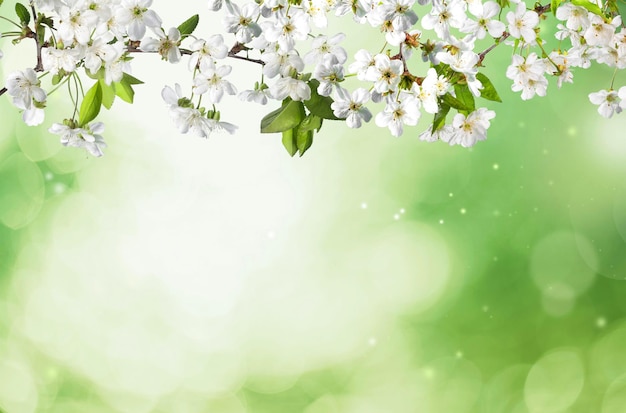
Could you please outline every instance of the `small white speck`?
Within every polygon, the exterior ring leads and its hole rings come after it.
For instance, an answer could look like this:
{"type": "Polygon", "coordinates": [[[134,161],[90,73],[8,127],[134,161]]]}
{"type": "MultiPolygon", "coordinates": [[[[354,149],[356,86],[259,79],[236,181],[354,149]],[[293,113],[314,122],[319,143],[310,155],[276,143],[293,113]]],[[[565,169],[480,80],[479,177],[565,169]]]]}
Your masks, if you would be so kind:
{"type": "Polygon", "coordinates": [[[467,210],[465,208],[461,208],[460,211],[460,213],[464,215],[465,213],[466,215],[467,210]]]}
{"type": "Polygon", "coordinates": [[[53,179],[54,177],[53,173],[51,172],[46,172],[44,177],[46,178],[44,179],[49,181],[53,179]]]}
{"type": "Polygon", "coordinates": [[[66,191],[66,189],[67,189],[65,185],[61,183],[57,183],[53,186],[53,190],[55,194],[60,194],[66,191]]]}
{"type": "Polygon", "coordinates": [[[604,317],[600,317],[596,319],[596,325],[598,328],[602,328],[606,327],[607,323],[607,321],[604,317]]]}
{"type": "Polygon", "coordinates": [[[360,206],[362,210],[363,209],[367,209],[368,208],[368,204],[366,202],[362,202],[360,206]]]}
{"type": "Polygon", "coordinates": [[[457,351],[455,354],[456,358],[459,359],[463,358],[463,353],[461,351],[457,351]]]}
{"type": "Polygon", "coordinates": [[[499,164],[495,163],[497,164],[493,164],[492,168],[494,169],[492,170],[498,170],[499,168],[499,164]]]}
{"type": "Polygon", "coordinates": [[[402,207],[399,211],[400,214],[405,214],[406,210],[403,208],[402,207]]]}
{"type": "Polygon", "coordinates": [[[454,194],[450,192],[449,195],[449,197],[453,197],[454,195],[454,194]]]}
{"type": "Polygon", "coordinates": [[[440,219],[439,222],[439,224],[444,224],[444,220],[442,219],[440,219]]]}
{"type": "Polygon", "coordinates": [[[368,341],[368,345],[373,347],[377,345],[377,339],[374,337],[370,337],[368,341]]]}
{"type": "Polygon", "coordinates": [[[400,219],[400,215],[398,214],[394,214],[393,218],[395,219],[393,220],[398,220],[400,219]]]}

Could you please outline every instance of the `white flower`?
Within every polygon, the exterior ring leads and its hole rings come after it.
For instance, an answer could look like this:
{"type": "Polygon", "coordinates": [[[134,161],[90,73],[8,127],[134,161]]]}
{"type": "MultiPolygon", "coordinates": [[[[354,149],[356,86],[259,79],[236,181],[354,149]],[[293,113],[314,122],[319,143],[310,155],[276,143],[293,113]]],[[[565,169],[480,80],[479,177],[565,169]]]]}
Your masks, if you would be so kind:
{"type": "Polygon", "coordinates": [[[256,22],[260,13],[259,6],[255,3],[247,3],[240,8],[237,4],[227,1],[226,6],[226,13],[223,19],[224,24],[228,33],[235,33],[236,40],[241,43],[248,43],[254,38],[260,35],[262,31],[261,27],[256,22]]]}
{"type": "Polygon", "coordinates": [[[408,125],[413,126],[417,124],[421,115],[418,102],[415,98],[407,97],[400,102],[394,101],[387,104],[383,112],[378,113],[375,119],[376,125],[380,127],[388,127],[392,135],[397,137],[403,134],[403,125],[408,125]]]}
{"type": "Polygon", "coordinates": [[[366,72],[365,76],[365,80],[374,82],[374,90],[377,92],[382,93],[395,90],[401,80],[401,76],[404,70],[403,63],[399,60],[391,60],[386,54],[379,54],[374,57],[374,65],[369,67],[366,72]]]}
{"type": "Polygon", "coordinates": [[[108,86],[113,82],[117,82],[121,81],[124,73],[130,73],[131,71],[130,63],[124,59],[120,58],[111,62],[105,62],[105,82],[108,86]]]}
{"type": "Polygon", "coordinates": [[[211,11],[218,11],[222,8],[223,2],[223,0],[209,0],[208,3],[208,9],[211,11]]]}
{"type": "Polygon", "coordinates": [[[470,11],[477,17],[478,21],[475,21],[468,19],[461,29],[462,32],[475,34],[476,38],[483,39],[488,31],[491,37],[496,38],[500,37],[507,27],[495,17],[500,13],[500,6],[496,3],[492,1],[488,1],[481,5],[477,5],[474,9],[470,7],[470,11]]]}
{"type": "Polygon", "coordinates": [[[76,69],[76,65],[79,60],[79,51],[71,48],[65,49],[58,49],[50,47],[42,48],[42,62],[44,70],[48,71],[53,75],[57,74],[62,69],[67,73],[71,73],[76,69]]]}
{"type": "Polygon", "coordinates": [[[346,36],[342,33],[337,33],[329,39],[327,36],[319,36],[315,38],[312,43],[312,50],[305,54],[303,59],[305,63],[310,64],[316,63],[324,59],[326,56],[331,55],[335,57],[338,63],[342,64],[346,62],[347,56],[345,49],[338,45],[346,36]]]}
{"type": "Polygon", "coordinates": [[[455,131],[448,143],[452,145],[458,144],[464,147],[471,147],[478,141],[486,140],[486,132],[490,125],[489,121],[495,117],[495,112],[488,110],[485,108],[480,108],[466,116],[460,113],[456,115],[453,120],[452,125],[455,131]]]}
{"type": "Polygon", "coordinates": [[[308,15],[301,10],[296,9],[289,15],[276,15],[276,21],[265,21],[262,25],[266,39],[270,42],[277,42],[281,50],[286,52],[294,49],[295,41],[300,40],[305,40],[310,32],[310,28],[308,22],[308,15]]]}
{"type": "Polygon", "coordinates": [[[386,21],[391,21],[391,24],[394,30],[400,32],[408,31],[417,21],[419,16],[411,9],[416,0],[387,0],[382,3],[380,11],[386,21]]]}
{"type": "Polygon", "coordinates": [[[433,6],[430,13],[426,15],[422,19],[422,27],[428,30],[432,29],[435,31],[439,38],[446,40],[450,38],[450,27],[452,27],[460,29],[464,24],[467,17],[463,2],[459,0],[453,0],[448,2],[438,1],[433,3],[433,6]]]}
{"type": "Polygon", "coordinates": [[[223,78],[231,73],[232,67],[227,65],[223,65],[215,68],[208,68],[197,75],[194,79],[194,85],[193,87],[194,93],[201,94],[207,93],[208,98],[210,103],[219,103],[225,93],[232,95],[236,93],[236,89],[232,83],[231,83],[223,78]]]}
{"type": "Polygon", "coordinates": [[[526,101],[531,98],[536,94],[540,96],[545,96],[548,84],[547,80],[544,76],[546,69],[545,62],[541,59],[533,52],[525,59],[521,56],[517,55],[513,55],[512,60],[512,64],[507,68],[506,75],[508,78],[513,80],[512,91],[522,91],[521,98],[526,101]]]}
{"type": "Polygon", "coordinates": [[[304,69],[305,65],[301,58],[295,50],[290,50],[292,51],[284,52],[280,51],[263,53],[260,58],[265,64],[263,68],[263,74],[269,78],[273,78],[279,75],[279,74],[284,77],[288,76],[292,70],[299,72],[304,69]]]}
{"type": "Polygon", "coordinates": [[[253,90],[245,90],[239,93],[238,98],[244,101],[253,102],[263,105],[267,104],[269,95],[269,89],[265,84],[260,87],[256,88],[253,90]]]}
{"type": "Polygon", "coordinates": [[[423,141],[430,142],[434,142],[440,140],[445,142],[449,142],[453,137],[455,133],[455,128],[451,125],[444,125],[433,133],[432,130],[432,123],[426,130],[419,135],[419,139],[423,141]]]}
{"type": "Polygon", "coordinates": [[[339,118],[345,118],[347,126],[351,128],[360,128],[363,121],[368,122],[372,119],[372,114],[364,105],[370,98],[369,92],[363,88],[358,88],[349,96],[346,95],[338,97],[331,105],[334,115],[339,118]]]}
{"type": "Polygon", "coordinates": [[[556,11],[556,15],[557,19],[562,20],[566,20],[566,27],[571,30],[586,29],[589,25],[588,11],[582,7],[575,5],[571,3],[563,3],[558,7],[556,11]]]}
{"type": "Polygon", "coordinates": [[[283,100],[288,96],[295,101],[303,101],[311,99],[311,91],[309,85],[304,81],[288,77],[282,77],[275,84],[270,87],[270,95],[277,100],[283,100]]]}
{"type": "Polygon", "coordinates": [[[157,35],[158,39],[151,38],[147,38],[141,41],[140,46],[141,50],[149,52],[158,52],[162,57],[162,59],[171,63],[178,63],[181,58],[181,53],[179,47],[181,39],[180,31],[177,28],[173,27],[169,29],[167,34],[160,28],[155,29],[154,32],[157,35]]]}
{"type": "Polygon", "coordinates": [[[108,44],[113,38],[112,33],[106,33],[106,34],[95,39],[89,47],[85,51],[84,64],[91,74],[96,74],[101,67],[103,63],[111,63],[122,56],[124,47],[123,43],[119,42],[112,44],[108,44]]]}
{"type": "Polygon", "coordinates": [[[65,44],[70,45],[75,42],[81,45],[86,45],[89,41],[93,30],[98,21],[98,17],[96,13],[91,10],[70,9],[69,7],[64,6],[59,13],[59,23],[57,28],[60,38],[65,44]]]}
{"type": "Polygon", "coordinates": [[[199,39],[195,40],[190,46],[190,48],[193,52],[189,61],[189,69],[193,70],[200,65],[204,64],[204,65],[209,66],[214,65],[215,61],[216,60],[225,58],[228,54],[228,49],[224,42],[223,36],[219,34],[215,34],[210,36],[207,40],[199,39]]]}
{"type": "Polygon", "coordinates": [[[121,5],[117,9],[115,17],[119,24],[126,26],[127,33],[130,39],[136,41],[140,40],[144,37],[147,27],[154,28],[160,28],[162,23],[161,19],[154,11],[149,9],[153,0],[121,0],[121,5]]]}
{"type": "Polygon", "coordinates": [[[509,32],[511,36],[517,39],[521,38],[527,43],[533,43],[537,37],[534,28],[539,24],[539,16],[534,10],[526,10],[526,6],[524,2],[518,3],[516,12],[509,11],[506,16],[507,20],[509,23],[509,32]]]}
{"type": "Polygon", "coordinates": [[[99,157],[103,155],[102,149],[107,146],[101,134],[104,132],[104,124],[101,122],[97,122],[89,125],[85,128],[71,127],[63,124],[55,123],[49,128],[49,132],[56,134],[61,135],[61,144],[65,146],[75,147],[85,149],[94,156],[99,157]]]}
{"type": "Polygon", "coordinates": [[[598,110],[599,114],[606,118],[611,118],[614,113],[620,113],[622,110],[622,101],[621,96],[625,94],[621,87],[619,93],[613,90],[602,90],[588,95],[590,102],[596,105],[599,105],[598,110]]]}
{"type": "Polygon", "coordinates": [[[16,71],[9,74],[6,83],[7,92],[13,99],[13,104],[22,110],[30,109],[34,101],[42,103],[46,101],[47,96],[45,91],[40,87],[41,83],[37,76],[36,72],[31,68],[28,68],[23,71],[16,71]]]}
{"type": "Polygon", "coordinates": [[[621,24],[621,19],[617,18],[613,20],[612,24],[605,23],[603,18],[594,14],[590,14],[590,24],[584,33],[583,37],[584,37],[588,45],[593,46],[609,46],[615,33],[616,26],[614,26],[615,20],[619,20],[618,24],[621,24]]]}
{"type": "Polygon", "coordinates": [[[370,66],[374,66],[376,62],[370,52],[364,49],[360,49],[355,55],[355,59],[353,63],[349,65],[348,69],[350,73],[356,73],[358,79],[362,81],[366,80],[366,75],[367,71],[370,66]]]}
{"type": "Polygon", "coordinates": [[[333,55],[328,55],[326,59],[321,63],[317,64],[313,72],[312,77],[320,82],[317,92],[322,96],[330,96],[334,87],[340,95],[341,94],[345,93],[343,88],[338,84],[344,80],[343,69],[343,65],[338,63],[333,55]]]}

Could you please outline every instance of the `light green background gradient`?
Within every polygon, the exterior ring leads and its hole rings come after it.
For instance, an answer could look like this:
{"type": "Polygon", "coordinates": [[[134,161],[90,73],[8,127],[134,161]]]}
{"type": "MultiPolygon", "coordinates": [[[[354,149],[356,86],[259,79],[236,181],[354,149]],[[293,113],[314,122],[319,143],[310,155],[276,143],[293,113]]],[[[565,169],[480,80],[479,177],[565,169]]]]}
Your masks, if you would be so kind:
{"type": "MultiPolygon", "coordinates": [[[[611,70],[576,71],[574,83],[558,91],[552,83],[547,97],[522,103],[504,76],[511,50],[501,46],[488,58],[486,70],[506,103],[487,105],[498,111],[487,140],[470,150],[420,142],[417,137],[431,117],[396,140],[373,125],[354,131],[327,121],[310,151],[301,159],[288,158],[277,136],[258,134],[258,121],[269,109],[231,99],[222,108],[222,117],[241,126],[236,136],[216,135],[207,140],[177,134],[159,94],[163,84],[191,83],[184,66],[168,66],[153,56],[137,56],[134,75],[145,81],[132,107],[118,101],[106,115],[108,148],[103,159],[88,158],[82,151],[63,147],[44,129],[70,113],[51,101],[44,127],[26,129],[5,96],[0,102],[0,405],[6,413],[150,413],[622,413],[626,405],[626,248],[626,139],[626,118],[601,119],[586,94],[610,86],[611,70]]],[[[362,46],[380,47],[375,31],[359,31],[345,45],[352,53],[362,46]]],[[[160,6],[166,25],[176,25],[191,14],[182,7],[160,6]]],[[[257,67],[233,61],[237,86],[259,75],[257,67]]],[[[4,74],[10,70],[11,49],[5,41],[4,74]]],[[[220,24],[202,21],[201,34],[220,24]]],[[[332,22],[335,29],[349,21],[332,22]]]]}

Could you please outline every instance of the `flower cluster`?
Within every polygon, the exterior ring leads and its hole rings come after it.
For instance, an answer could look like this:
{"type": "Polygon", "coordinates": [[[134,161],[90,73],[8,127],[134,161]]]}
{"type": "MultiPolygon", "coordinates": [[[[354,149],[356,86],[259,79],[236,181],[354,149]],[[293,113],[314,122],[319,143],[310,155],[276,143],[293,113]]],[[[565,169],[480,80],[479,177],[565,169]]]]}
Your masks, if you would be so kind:
{"type": "MultiPolygon", "coordinates": [[[[485,107],[488,101],[502,101],[489,78],[480,69],[489,51],[502,44],[513,48],[512,61],[505,74],[511,81],[511,89],[525,100],[547,94],[549,76],[556,78],[557,87],[573,80],[574,68],[588,68],[594,62],[618,69],[626,68],[626,32],[615,0],[553,0],[550,4],[529,6],[521,0],[342,0],[260,0],[237,3],[231,0],[208,0],[208,11],[220,13],[224,31],[202,38],[193,34],[200,18],[197,14],[175,27],[165,25],[150,0],[31,0],[26,4],[16,3],[15,12],[18,20],[0,15],[20,30],[0,33],[1,37],[14,37],[14,44],[29,38],[37,44],[35,66],[10,73],[0,94],[8,93],[28,126],[44,123],[47,97],[65,85],[73,103],[72,114],[62,122],[51,125],[50,132],[61,135],[61,144],[83,148],[96,157],[103,154],[102,122],[94,122],[102,107],[109,109],[116,97],[132,104],[135,86],[143,82],[131,75],[133,54],[156,53],[166,62],[176,64],[186,60],[190,76],[186,94],[180,83],[163,87],[162,96],[172,120],[181,133],[190,132],[206,139],[214,132],[234,133],[238,127],[222,120],[218,105],[230,96],[261,105],[277,100],[281,105],[261,120],[262,133],[281,133],[284,145],[291,155],[302,154],[312,145],[313,134],[321,129],[324,120],[343,120],[349,128],[358,128],[370,121],[399,137],[427,114],[433,117],[418,137],[427,142],[439,141],[469,147],[485,139],[495,112],[485,107]],[[328,20],[331,15],[350,19],[354,24],[367,25],[381,31],[381,45],[359,49],[351,58],[343,46],[346,34],[328,32],[328,20]],[[232,69],[226,59],[258,66],[258,77],[253,85],[238,89],[229,79],[232,69]],[[551,13],[556,17],[558,47],[549,51],[538,24],[551,13]],[[490,38],[492,44],[480,52],[476,48],[490,38]],[[49,87],[42,86],[42,79],[48,75],[49,87]],[[91,85],[88,89],[82,86],[88,78],[91,85]]],[[[588,95],[602,116],[609,117],[626,107],[626,87],[613,91],[614,78],[609,88],[588,95]]]]}

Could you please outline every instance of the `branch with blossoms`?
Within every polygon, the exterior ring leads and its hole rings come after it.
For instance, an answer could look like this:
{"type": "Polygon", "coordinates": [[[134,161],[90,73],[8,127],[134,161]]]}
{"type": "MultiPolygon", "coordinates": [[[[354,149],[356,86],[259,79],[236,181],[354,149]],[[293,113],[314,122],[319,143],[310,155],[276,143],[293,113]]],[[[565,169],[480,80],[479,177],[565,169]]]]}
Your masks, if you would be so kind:
{"type": "Polygon", "coordinates": [[[164,26],[161,16],[152,7],[152,0],[19,0],[12,11],[0,0],[0,21],[9,28],[0,32],[1,38],[12,38],[13,45],[29,40],[35,43],[34,65],[9,74],[0,95],[8,94],[27,125],[43,124],[48,98],[52,93],[66,93],[72,103],[64,120],[52,123],[48,131],[59,135],[62,145],[83,148],[96,157],[104,154],[104,123],[97,121],[102,109],[110,109],[117,99],[132,105],[136,87],[144,83],[133,75],[132,61],[144,53],[159,54],[164,63],[177,64],[185,61],[190,74],[186,88],[178,84],[164,86],[161,94],[171,118],[181,133],[191,133],[206,138],[216,132],[236,133],[237,125],[223,121],[219,105],[232,95],[252,104],[266,105],[270,100],[280,103],[261,120],[260,133],[281,133],[283,145],[291,156],[306,153],[325,121],[339,121],[354,129],[370,121],[399,137],[416,124],[425,113],[433,116],[427,128],[419,134],[420,139],[470,147],[484,139],[496,112],[478,104],[484,101],[502,102],[492,82],[481,70],[487,57],[497,47],[512,47],[511,63],[504,74],[524,101],[547,93],[549,76],[555,78],[557,87],[573,82],[574,70],[588,68],[594,63],[615,67],[615,74],[606,88],[588,95],[602,116],[610,117],[626,108],[626,88],[613,89],[617,73],[626,67],[626,32],[622,26],[623,5],[617,0],[553,0],[548,4],[526,5],[522,0],[397,0],[262,0],[240,3],[230,0],[209,0],[207,12],[222,13],[223,32],[203,37],[195,35],[201,15],[195,14],[175,27],[164,26]],[[341,44],[347,35],[327,31],[329,14],[349,19],[354,25],[367,25],[380,29],[380,44],[359,49],[350,59],[341,44]],[[242,90],[228,80],[233,67],[225,63],[227,59],[258,69],[257,81],[242,90]],[[558,30],[553,48],[542,34],[539,21],[552,18],[558,30]],[[477,44],[488,38],[493,42],[481,52],[475,52],[477,44]]]}

